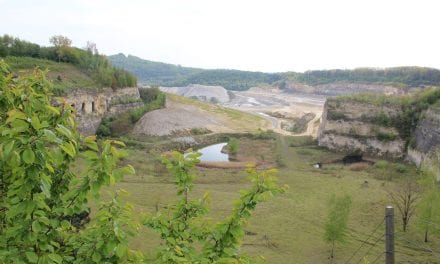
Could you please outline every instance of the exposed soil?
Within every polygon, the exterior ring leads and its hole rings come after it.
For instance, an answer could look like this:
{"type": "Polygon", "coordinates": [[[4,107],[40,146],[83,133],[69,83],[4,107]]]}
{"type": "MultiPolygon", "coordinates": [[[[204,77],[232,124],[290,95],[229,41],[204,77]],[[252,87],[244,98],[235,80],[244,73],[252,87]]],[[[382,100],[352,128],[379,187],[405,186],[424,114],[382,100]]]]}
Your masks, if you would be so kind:
{"type": "Polygon", "coordinates": [[[159,136],[168,135],[184,130],[188,130],[196,128],[206,128],[212,131],[219,132],[230,132],[225,127],[224,121],[220,118],[207,113],[201,109],[191,105],[183,104],[167,99],[166,108],[146,113],[137,123],[134,128],[133,133],[138,134],[155,135],[159,136]]]}
{"type": "Polygon", "coordinates": [[[254,113],[259,115],[271,122],[273,130],[279,133],[287,135],[309,135],[316,136],[325,101],[325,97],[321,96],[287,93],[277,89],[252,88],[247,91],[241,92],[234,92],[234,97],[230,102],[223,104],[225,106],[248,112],[254,113]],[[314,114],[314,118],[308,120],[304,132],[300,133],[289,132],[282,128],[282,124],[287,122],[291,124],[293,120],[300,120],[303,116],[314,114]]]}
{"type": "Polygon", "coordinates": [[[133,130],[133,134],[140,135],[166,136],[169,135],[185,135],[195,130],[206,131],[217,133],[226,133],[256,131],[259,128],[265,129],[269,128],[269,123],[265,120],[256,116],[219,106],[185,99],[187,101],[179,101],[178,97],[167,96],[166,107],[161,109],[146,113],[136,124],[133,130]]]}

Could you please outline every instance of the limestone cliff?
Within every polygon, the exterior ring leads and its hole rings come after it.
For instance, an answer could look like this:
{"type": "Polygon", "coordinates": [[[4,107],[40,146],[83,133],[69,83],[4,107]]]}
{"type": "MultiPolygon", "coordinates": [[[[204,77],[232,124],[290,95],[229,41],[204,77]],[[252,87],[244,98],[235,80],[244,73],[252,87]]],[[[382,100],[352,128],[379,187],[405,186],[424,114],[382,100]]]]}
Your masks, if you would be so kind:
{"type": "Polygon", "coordinates": [[[320,146],[324,146],[330,149],[352,153],[360,153],[377,156],[391,158],[403,158],[405,150],[405,142],[400,136],[398,130],[394,127],[381,125],[377,118],[384,115],[390,117],[397,117],[400,109],[390,104],[378,106],[373,104],[351,101],[344,101],[333,98],[331,98],[326,101],[318,134],[318,142],[320,146]]]}
{"type": "Polygon", "coordinates": [[[325,104],[322,119],[318,133],[318,142],[320,146],[324,146],[330,149],[352,153],[359,153],[381,157],[392,158],[406,158],[418,165],[419,165],[436,150],[440,150],[440,103],[429,106],[426,110],[422,111],[414,125],[410,128],[411,132],[410,136],[401,136],[402,130],[397,127],[402,121],[402,110],[401,105],[389,102],[383,103],[361,101],[353,99],[329,98],[325,104]]]}
{"type": "Polygon", "coordinates": [[[90,135],[95,134],[98,127],[103,117],[114,115],[136,108],[143,106],[143,104],[140,98],[138,87],[130,87],[114,90],[106,88],[99,91],[79,90],[72,92],[65,96],[66,101],[72,105],[77,110],[77,118],[79,131],[86,135],[90,135]]]}
{"type": "Polygon", "coordinates": [[[436,150],[440,150],[440,103],[431,107],[422,114],[422,118],[417,125],[415,131],[415,135],[408,149],[408,159],[419,165],[436,150]]]}
{"type": "Polygon", "coordinates": [[[325,84],[314,85],[310,85],[302,83],[294,82],[287,82],[285,86],[285,90],[296,93],[315,94],[330,96],[351,94],[371,92],[373,93],[392,94],[399,94],[403,93],[407,90],[404,89],[387,85],[373,84],[352,83],[346,82],[341,82],[325,84]]]}

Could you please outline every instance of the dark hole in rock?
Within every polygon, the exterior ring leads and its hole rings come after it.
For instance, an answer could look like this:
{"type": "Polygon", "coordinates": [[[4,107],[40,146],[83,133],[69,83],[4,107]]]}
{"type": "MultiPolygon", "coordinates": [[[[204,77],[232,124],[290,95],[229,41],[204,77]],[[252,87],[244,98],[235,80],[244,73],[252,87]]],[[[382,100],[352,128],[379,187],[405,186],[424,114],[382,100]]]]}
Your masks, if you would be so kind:
{"type": "Polygon", "coordinates": [[[353,154],[351,155],[346,155],[342,160],[343,163],[346,164],[354,163],[363,161],[362,156],[361,154],[353,154]]]}

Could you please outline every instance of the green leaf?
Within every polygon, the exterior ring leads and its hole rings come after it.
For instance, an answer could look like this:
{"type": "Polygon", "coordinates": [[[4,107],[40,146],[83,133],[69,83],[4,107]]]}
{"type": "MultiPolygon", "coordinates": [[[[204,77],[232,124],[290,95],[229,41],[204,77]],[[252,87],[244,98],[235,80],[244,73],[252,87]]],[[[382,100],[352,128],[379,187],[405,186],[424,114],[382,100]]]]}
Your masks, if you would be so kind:
{"type": "Polygon", "coordinates": [[[5,123],[7,124],[17,119],[25,120],[27,119],[26,115],[22,112],[16,109],[12,109],[7,113],[8,117],[5,123]]]}
{"type": "Polygon", "coordinates": [[[92,260],[97,263],[100,263],[101,259],[101,255],[99,254],[100,253],[95,251],[92,256],[92,260]]]}
{"type": "Polygon", "coordinates": [[[41,226],[38,220],[34,220],[32,223],[32,231],[37,233],[41,231],[41,226]]]}
{"type": "Polygon", "coordinates": [[[32,126],[35,130],[39,130],[41,128],[41,124],[39,119],[38,116],[33,116],[31,120],[31,124],[32,126]]]}
{"type": "Polygon", "coordinates": [[[50,130],[46,129],[44,129],[43,132],[44,133],[44,137],[47,141],[55,143],[62,143],[62,140],[56,136],[54,132],[50,130]]]}
{"type": "Polygon", "coordinates": [[[124,147],[126,146],[124,142],[115,140],[114,141],[113,139],[112,144],[114,144],[124,147]]]}
{"type": "Polygon", "coordinates": [[[51,190],[52,181],[51,181],[50,177],[43,173],[41,173],[40,176],[40,188],[46,197],[46,198],[50,198],[51,194],[50,190],[51,190]]]}
{"type": "Polygon", "coordinates": [[[62,263],[63,258],[59,255],[55,253],[52,253],[48,255],[51,260],[57,263],[62,263]]]}
{"type": "Polygon", "coordinates": [[[38,255],[33,252],[25,252],[26,257],[30,263],[37,263],[38,261],[38,255]]]}
{"type": "Polygon", "coordinates": [[[69,129],[62,125],[58,124],[56,130],[60,133],[67,137],[67,138],[71,138],[72,137],[72,133],[69,129]]]}
{"type": "Polygon", "coordinates": [[[70,142],[68,144],[67,142],[60,145],[60,146],[64,152],[68,154],[69,156],[74,157],[76,152],[75,148],[74,147],[70,142]]]}
{"type": "Polygon", "coordinates": [[[34,163],[35,157],[35,155],[33,151],[29,148],[28,148],[24,150],[22,154],[22,158],[25,163],[30,164],[34,163]]]}
{"type": "Polygon", "coordinates": [[[121,244],[123,243],[119,244],[116,248],[116,255],[120,258],[124,257],[126,255],[128,248],[126,244],[121,244]]]}
{"type": "Polygon", "coordinates": [[[53,113],[57,115],[60,115],[60,111],[56,108],[49,105],[46,105],[45,108],[53,113]]]}
{"type": "Polygon", "coordinates": [[[15,141],[13,140],[9,142],[5,145],[5,146],[3,150],[3,156],[5,157],[9,156],[9,155],[13,148],[15,141]]]}

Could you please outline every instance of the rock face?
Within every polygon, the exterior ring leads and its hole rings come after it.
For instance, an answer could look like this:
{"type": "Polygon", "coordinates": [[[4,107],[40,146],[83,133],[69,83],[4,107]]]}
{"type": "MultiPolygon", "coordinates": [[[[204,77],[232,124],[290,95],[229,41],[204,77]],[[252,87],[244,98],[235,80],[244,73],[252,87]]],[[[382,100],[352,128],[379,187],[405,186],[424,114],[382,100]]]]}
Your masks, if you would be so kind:
{"type": "Polygon", "coordinates": [[[382,125],[377,121],[377,117],[384,115],[391,118],[398,116],[400,108],[390,105],[377,106],[372,104],[357,102],[342,101],[330,98],[325,103],[322,119],[318,133],[318,144],[333,150],[343,151],[349,153],[359,153],[390,158],[402,158],[405,154],[405,141],[401,139],[396,128],[382,125]]]}
{"type": "Polygon", "coordinates": [[[360,93],[364,93],[368,92],[372,93],[395,94],[400,94],[405,92],[402,88],[398,88],[391,86],[371,84],[349,83],[345,82],[325,84],[315,85],[309,85],[301,83],[293,82],[288,82],[285,87],[287,91],[298,93],[312,94],[316,94],[328,96],[342,95],[360,93]]]}
{"type": "Polygon", "coordinates": [[[103,116],[111,116],[136,108],[143,106],[143,104],[140,98],[138,87],[130,87],[128,88],[118,89],[114,91],[110,88],[103,89],[98,92],[94,91],[80,90],[70,93],[65,97],[66,101],[76,109],[77,113],[78,130],[85,135],[91,135],[95,134],[103,116]]]}
{"type": "Polygon", "coordinates": [[[209,86],[203,85],[194,84],[184,87],[159,87],[162,91],[175,94],[181,96],[193,98],[208,102],[217,103],[225,103],[230,101],[230,97],[227,90],[221,86],[209,86]]]}
{"type": "Polygon", "coordinates": [[[419,122],[416,127],[415,132],[414,144],[408,148],[408,159],[419,165],[433,152],[440,149],[440,105],[437,104],[431,107],[422,115],[423,117],[419,122]]]}

